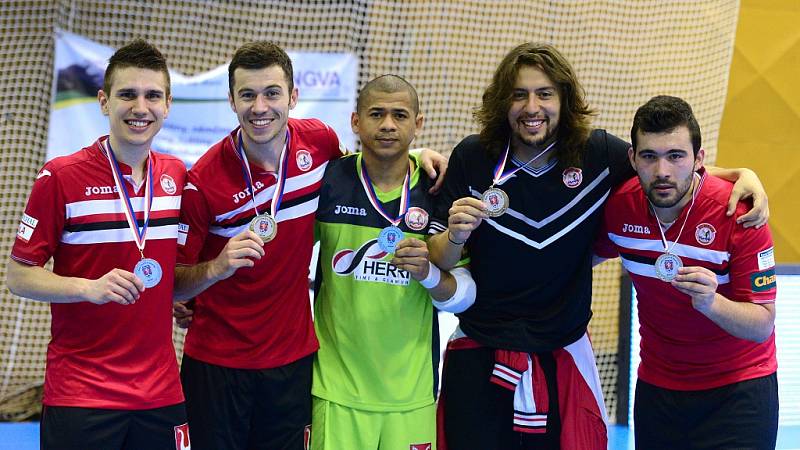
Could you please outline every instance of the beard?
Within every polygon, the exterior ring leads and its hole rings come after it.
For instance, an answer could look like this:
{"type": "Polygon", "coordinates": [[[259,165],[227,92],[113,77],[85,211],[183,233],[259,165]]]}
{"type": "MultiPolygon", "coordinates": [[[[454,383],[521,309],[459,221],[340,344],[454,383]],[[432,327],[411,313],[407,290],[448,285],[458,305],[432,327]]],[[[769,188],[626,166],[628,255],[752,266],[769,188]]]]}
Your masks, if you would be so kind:
{"type": "Polygon", "coordinates": [[[646,191],[647,197],[654,206],[661,208],[670,208],[676,205],[685,197],[692,187],[693,183],[693,173],[688,178],[679,183],[673,183],[665,182],[661,180],[657,180],[651,183],[646,191]],[[668,185],[675,189],[675,194],[667,197],[659,196],[655,190],[655,185],[663,186],[668,185]]]}

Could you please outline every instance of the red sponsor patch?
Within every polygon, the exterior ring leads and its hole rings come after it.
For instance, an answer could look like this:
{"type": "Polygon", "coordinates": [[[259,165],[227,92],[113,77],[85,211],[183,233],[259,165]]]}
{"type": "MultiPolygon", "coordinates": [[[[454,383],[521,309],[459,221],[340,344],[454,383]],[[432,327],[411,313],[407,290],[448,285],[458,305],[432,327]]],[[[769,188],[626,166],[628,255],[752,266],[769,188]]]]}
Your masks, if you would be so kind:
{"type": "Polygon", "coordinates": [[[174,427],[176,450],[190,450],[191,448],[188,422],[174,427]]]}

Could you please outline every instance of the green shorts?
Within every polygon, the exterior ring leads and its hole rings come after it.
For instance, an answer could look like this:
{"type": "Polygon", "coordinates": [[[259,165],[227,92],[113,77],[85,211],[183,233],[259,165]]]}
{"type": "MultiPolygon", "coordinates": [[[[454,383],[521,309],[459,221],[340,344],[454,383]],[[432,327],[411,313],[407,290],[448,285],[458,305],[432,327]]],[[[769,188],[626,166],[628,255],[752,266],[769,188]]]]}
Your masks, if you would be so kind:
{"type": "Polygon", "coordinates": [[[377,412],[354,409],[313,396],[312,411],[311,450],[337,450],[348,449],[371,450],[436,450],[436,408],[435,404],[408,411],[396,412],[377,412]]]}

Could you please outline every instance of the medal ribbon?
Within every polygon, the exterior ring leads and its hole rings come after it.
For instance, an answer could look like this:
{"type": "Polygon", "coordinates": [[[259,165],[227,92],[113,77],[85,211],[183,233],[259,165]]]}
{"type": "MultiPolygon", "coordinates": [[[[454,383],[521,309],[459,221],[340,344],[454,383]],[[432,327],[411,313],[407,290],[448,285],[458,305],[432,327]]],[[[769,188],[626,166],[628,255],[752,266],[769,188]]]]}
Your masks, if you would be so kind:
{"type": "Polygon", "coordinates": [[[408,210],[410,205],[410,181],[411,177],[410,164],[403,182],[400,200],[399,215],[394,219],[386,212],[377,196],[374,189],[365,164],[363,158],[361,158],[361,168],[360,179],[369,200],[374,209],[383,217],[395,227],[400,223],[408,210]]]}
{"type": "MultiPolygon", "coordinates": [[[[290,134],[287,128],[286,136],[286,140],[279,159],[278,174],[270,207],[270,213],[272,217],[276,219],[276,215],[282,202],[286,180],[286,174],[288,165],[286,163],[289,153],[288,149],[290,140],[290,134]]],[[[243,147],[243,142],[241,129],[238,134],[238,144],[236,147],[237,154],[239,155],[242,168],[243,177],[250,193],[256,215],[260,215],[256,202],[252,175],[247,157],[243,147]]]]}
{"type": "Polygon", "coordinates": [[[693,189],[692,198],[690,205],[678,234],[672,244],[673,245],[668,245],[663,228],[662,223],[656,212],[655,208],[648,198],[648,202],[656,218],[661,237],[662,243],[664,247],[665,253],[669,254],[679,240],[681,236],[695,201],[696,197],[705,178],[705,173],[702,177],[695,172],[693,175],[699,179],[698,185],[693,189]]]}
{"type": "Polygon", "coordinates": [[[144,214],[143,226],[140,228],[137,223],[135,214],[121,174],[121,170],[110,143],[107,138],[106,143],[107,147],[106,151],[114,181],[118,191],[118,195],[123,204],[123,211],[134,239],[135,244],[139,250],[142,257],[144,259],[143,251],[146,243],[146,236],[148,228],[153,198],[152,175],[152,154],[148,149],[148,161],[145,181],[144,214]]]}
{"type": "Polygon", "coordinates": [[[501,185],[518,171],[524,168],[548,151],[556,144],[556,141],[553,142],[540,152],[529,160],[523,165],[504,172],[503,170],[505,167],[510,151],[510,140],[506,149],[497,164],[493,172],[493,179],[492,188],[496,185],[501,185]]]}

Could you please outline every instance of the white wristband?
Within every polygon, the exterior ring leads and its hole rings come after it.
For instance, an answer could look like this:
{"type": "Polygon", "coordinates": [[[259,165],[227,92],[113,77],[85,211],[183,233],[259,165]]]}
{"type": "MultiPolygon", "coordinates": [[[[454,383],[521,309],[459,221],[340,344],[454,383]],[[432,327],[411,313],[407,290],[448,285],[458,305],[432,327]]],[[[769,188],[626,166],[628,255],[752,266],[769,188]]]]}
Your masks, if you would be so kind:
{"type": "Polygon", "coordinates": [[[419,281],[420,284],[427,289],[430,289],[435,287],[439,284],[441,276],[441,272],[439,268],[435,265],[429,262],[429,272],[425,279],[419,281]]]}

